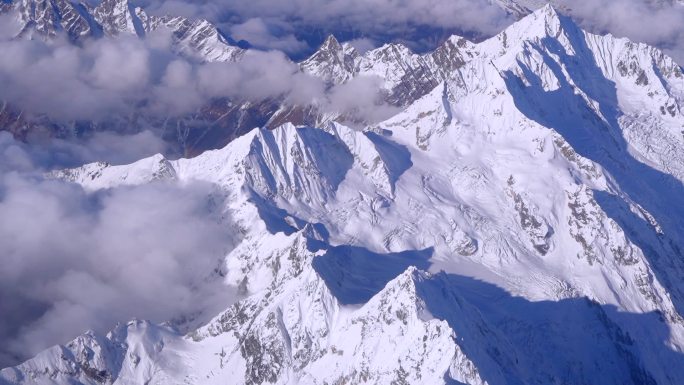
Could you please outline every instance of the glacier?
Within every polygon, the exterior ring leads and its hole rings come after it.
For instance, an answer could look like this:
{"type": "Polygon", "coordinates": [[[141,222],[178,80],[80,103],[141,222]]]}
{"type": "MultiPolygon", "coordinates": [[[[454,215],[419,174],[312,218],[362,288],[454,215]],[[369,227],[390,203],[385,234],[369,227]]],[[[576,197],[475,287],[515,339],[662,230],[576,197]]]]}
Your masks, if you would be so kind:
{"type": "Polygon", "coordinates": [[[217,208],[235,220],[227,231],[243,234],[241,242],[225,258],[225,284],[238,287],[243,297],[203,326],[184,333],[172,322],[157,325],[140,319],[121,324],[106,334],[89,331],[69,342],[46,350],[20,365],[0,370],[0,384],[266,384],[679,384],[684,382],[684,210],[684,74],[680,65],[656,48],[615,37],[589,34],[547,5],[479,44],[454,36],[434,52],[420,56],[395,43],[361,54],[330,37],[313,57],[301,63],[301,70],[337,85],[359,76],[379,77],[388,96],[402,111],[382,122],[351,128],[342,116],[322,116],[315,125],[282,124],[273,129],[255,128],[223,147],[188,159],[168,159],[160,154],[125,166],[96,163],[47,175],[79,184],[89,191],[165,180],[177,183],[209,182],[217,186],[222,202],[217,208]]]}

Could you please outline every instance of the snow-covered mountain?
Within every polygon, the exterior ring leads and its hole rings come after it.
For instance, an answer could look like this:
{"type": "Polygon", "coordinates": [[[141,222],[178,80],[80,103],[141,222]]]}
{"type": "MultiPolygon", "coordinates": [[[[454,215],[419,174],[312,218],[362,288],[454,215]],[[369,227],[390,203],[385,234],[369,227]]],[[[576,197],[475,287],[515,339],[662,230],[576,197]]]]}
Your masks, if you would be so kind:
{"type": "Polygon", "coordinates": [[[244,51],[236,46],[213,25],[205,20],[191,20],[183,17],[169,16],[160,17],[148,15],[142,8],[133,6],[128,0],[103,0],[95,8],[84,2],[74,2],[66,0],[16,0],[11,2],[0,4],[0,11],[7,12],[12,11],[17,13],[20,24],[20,36],[32,36],[42,38],[52,38],[63,32],[73,41],[102,36],[117,36],[123,34],[128,34],[141,37],[161,27],[169,28],[172,32],[177,51],[209,61],[227,61],[236,60],[244,51]]]}
{"type": "Polygon", "coordinates": [[[589,34],[548,5],[526,17],[493,38],[477,44],[454,36],[432,54],[418,55],[399,45],[389,45],[361,54],[331,38],[301,68],[334,84],[365,75],[380,76],[391,100],[403,110],[395,116],[358,131],[331,119],[315,127],[285,123],[274,129],[254,129],[225,146],[190,159],[169,160],[160,155],[122,166],[99,163],[51,174],[93,190],[165,180],[211,182],[222,192],[219,208],[231,216],[244,240],[225,257],[226,284],[237,286],[244,297],[205,325],[183,335],[177,325],[132,321],[103,335],[90,331],[68,343],[48,349],[23,364],[0,371],[0,383],[175,384],[681,384],[684,380],[684,173],[684,77],[681,66],[657,49],[623,39],[589,34]]]}
{"type": "MultiPolygon", "coordinates": [[[[128,115],[96,121],[64,121],[26,111],[5,102],[0,109],[0,122],[3,130],[9,131],[18,139],[40,136],[67,138],[86,136],[91,132],[105,131],[121,133],[133,133],[145,130],[161,131],[160,135],[182,154],[195,155],[207,149],[221,148],[235,138],[258,126],[273,128],[285,122],[294,122],[298,124],[315,125],[334,119],[356,123],[360,118],[353,116],[324,116],[315,108],[289,105],[276,98],[259,101],[249,101],[220,99],[212,101],[193,113],[178,117],[147,116],[134,110],[128,115]]],[[[0,13],[15,12],[21,28],[18,38],[51,40],[65,35],[76,44],[99,37],[136,36],[143,38],[161,27],[173,31],[174,48],[179,54],[204,61],[238,61],[244,52],[231,39],[205,20],[193,20],[172,15],[153,16],[127,0],[104,0],[94,7],[87,1],[77,2],[62,0],[12,0],[0,3],[0,13]]],[[[414,100],[428,92],[440,81],[431,76],[424,79],[405,78],[406,84],[398,85],[397,92],[387,94],[387,103],[407,105],[407,98],[414,100]]],[[[518,17],[529,13],[537,3],[506,0],[495,2],[518,17]]],[[[319,52],[301,64],[307,64],[321,59],[319,52]]],[[[421,68],[411,68],[413,74],[420,76],[421,68]]],[[[332,71],[335,67],[334,63],[325,63],[332,71]]],[[[326,43],[321,49],[332,48],[326,43]]],[[[376,52],[380,57],[386,53],[376,52]]]]}
{"type": "MultiPolygon", "coordinates": [[[[0,109],[0,122],[3,130],[10,131],[16,138],[23,139],[33,136],[52,136],[69,138],[99,131],[133,133],[145,130],[155,130],[181,154],[193,156],[206,150],[220,148],[256,126],[274,128],[286,122],[302,125],[317,126],[332,121],[357,126],[364,123],[364,118],[350,114],[324,113],[314,106],[302,106],[292,105],[282,98],[275,97],[262,100],[230,100],[218,97],[192,113],[176,117],[148,116],[134,109],[129,115],[97,121],[57,121],[45,115],[36,115],[5,102],[0,109]]],[[[86,2],[75,2],[59,0],[13,0],[9,2],[0,2],[0,12],[15,11],[22,26],[21,38],[52,38],[66,33],[75,43],[95,37],[130,35],[142,37],[162,27],[173,31],[174,48],[179,54],[203,61],[222,62],[240,61],[245,51],[207,20],[195,20],[171,15],[161,16],[150,15],[127,0],[106,0],[93,7],[86,2]]],[[[299,63],[304,72],[328,81],[330,85],[343,83],[357,76],[380,76],[384,81],[383,103],[404,108],[426,94],[472,57],[472,42],[455,36],[447,40],[432,53],[418,55],[402,44],[392,43],[362,54],[358,53],[350,44],[341,44],[331,35],[311,57],[299,63]]],[[[540,0],[491,0],[516,17],[523,17],[547,2],[540,0]]]]}
{"type": "MultiPolygon", "coordinates": [[[[237,44],[207,20],[168,15],[162,16],[148,15],[142,8],[134,6],[127,0],[104,0],[94,7],[85,2],[76,2],[65,0],[14,0],[0,3],[0,14],[12,12],[17,18],[20,29],[17,38],[51,40],[65,35],[76,44],[101,37],[137,36],[141,38],[162,28],[171,32],[173,51],[192,60],[208,62],[232,62],[240,59],[244,52],[237,44]]],[[[225,100],[218,100],[193,113],[175,119],[152,117],[134,111],[129,115],[103,121],[77,121],[67,122],[53,119],[49,116],[32,114],[5,102],[0,108],[0,121],[4,130],[11,132],[16,138],[23,139],[35,134],[70,138],[83,133],[102,131],[128,133],[154,129],[162,132],[167,141],[187,154],[195,154],[205,149],[224,145],[235,137],[266,121],[265,115],[278,109],[279,105],[272,106],[272,101],[257,103],[235,103],[225,100]]]]}

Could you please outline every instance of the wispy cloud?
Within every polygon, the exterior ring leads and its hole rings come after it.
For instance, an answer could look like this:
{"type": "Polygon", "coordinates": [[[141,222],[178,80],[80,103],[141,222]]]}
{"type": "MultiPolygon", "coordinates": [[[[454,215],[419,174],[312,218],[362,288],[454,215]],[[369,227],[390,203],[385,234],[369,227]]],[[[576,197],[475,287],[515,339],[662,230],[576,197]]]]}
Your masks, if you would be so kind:
{"type": "MultiPolygon", "coordinates": [[[[412,32],[415,27],[424,26],[479,36],[490,36],[500,31],[515,21],[513,16],[506,13],[495,1],[483,0],[408,0],[399,2],[388,0],[296,0],[292,1],[258,0],[248,2],[232,0],[186,2],[177,0],[148,0],[144,2],[152,12],[163,13],[182,12],[189,16],[202,17],[227,26],[258,20],[262,26],[276,25],[279,31],[286,30],[294,41],[317,31],[322,34],[333,33],[384,40],[403,40],[408,36],[417,37],[412,32]]],[[[603,33],[609,32],[635,40],[648,43],[667,50],[682,62],[684,58],[684,33],[681,27],[684,22],[684,4],[675,0],[552,0],[553,3],[580,21],[584,27],[603,33]]],[[[267,33],[262,29],[261,33],[253,36],[260,46],[269,47],[267,33]]],[[[269,48],[276,48],[283,43],[276,33],[272,38],[273,45],[269,48]]],[[[521,1],[523,5],[531,2],[521,1]]],[[[239,35],[248,38],[247,34],[239,35]]]]}
{"type": "Polygon", "coordinates": [[[375,81],[364,83],[375,85],[375,89],[365,88],[364,92],[372,98],[343,99],[338,96],[344,91],[329,87],[320,79],[307,75],[281,51],[249,50],[238,62],[224,63],[208,63],[196,61],[173,54],[169,31],[158,31],[144,39],[132,37],[104,38],[87,42],[82,46],[76,46],[64,40],[45,42],[38,40],[0,39],[0,84],[0,99],[30,114],[45,114],[55,120],[104,120],[122,115],[135,114],[162,117],[176,117],[193,112],[219,98],[226,98],[235,102],[277,99],[296,105],[314,105],[326,112],[345,112],[352,109],[370,112],[360,117],[373,118],[378,115],[370,109],[383,106],[379,97],[380,85],[375,81]]]}
{"type": "Polygon", "coordinates": [[[0,271],[0,313],[4,315],[0,328],[0,368],[18,362],[56,343],[62,343],[89,329],[106,331],[117,322],[124,322],[134,317],[161,322],[209,309],[220,310],[230,303],[236,292],[224,284],[216,271],[222,269],[222,259],[236,241],[235,232],[223,213],[214,211],[211,204],[213,187],[202,183],[180,184],[172,182],[159,182],[144,186],[119,188],[91,193],[75,184],[43,178],[40,153],[2,133],[0,137],[0,251],[3,267],[0,271]]]}
{"type": "Polygon", "coordinates": [[[559,0],[555,2],[563,11],[577,20],[581,26],[597,33],[609,33],[638,42],[643,42],[663,49],[677,60],[682,66],[684,62],[684,3],[670,0],[606,0],[602,1],[584,0],[559,0]]]}

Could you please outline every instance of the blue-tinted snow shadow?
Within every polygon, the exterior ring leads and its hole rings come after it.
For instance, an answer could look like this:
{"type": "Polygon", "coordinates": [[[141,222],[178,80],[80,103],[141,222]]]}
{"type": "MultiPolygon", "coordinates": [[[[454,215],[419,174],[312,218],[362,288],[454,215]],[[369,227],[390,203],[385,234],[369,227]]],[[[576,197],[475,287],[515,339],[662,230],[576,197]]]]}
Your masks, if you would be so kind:
{"type": "MultiPolygon", "coordinates": [[[[261,135],[264,141],[256,141],[252,143],[257,154],[268,152],[275,154],[277,159],[285,159],[289,157],[300,158],[304,156],[295,152],[306,152],[308,156],[315,164],[316,175],[323,186],[321,190],[315,192],[325,196],[324,200],[335,194],[339,186],[344,180],[346,175],[353,166],[354,158],[348,148],[333,135],[320,129],[303,126],[295,128],[301,146],[297,146],[292,154],[281,154],[278,139],[273,130],[261,129],[261,135]]],[[[259,168],[261,180],[267,192],[262,193],[249,189],[250,200],[258,210],[259,216],[265,223],[268,231],[272,233],[282,232],[289,235],[303,228],[307,222],[278,207],[275,202],[282,183],[274,173],[283,178],[286,183],[300,195],[313,192],[308,180],[300,180],[296,172],[291,175],[282,163],[270,164],[262,157],[253,157],[259,168]],[[269,200],[263,195],[270,196],[269,200]]],[[[295,169],[305,173],[314,171],[306,170],[309,166],[295,161],[295,169]]],[[[327,240],[327,231],[321,225],[313,224],[318,232],[324,232],[327,240]]]]}
{"type": "Polygon", "coordinates": [[[329,247],[325,254],[314,258],[313,267],[326,283],[331,292],[341,304],[361,304],[367,302],[373,296],[383,289],[387,283],[401,274],[411,266],[415,266],[421,269],[428,269],[430,265],[429,260],[434,252],[432,248],[421,250],[383,254],[375,253],[364,248],[344,245],[346,246],[329,247]]]}
{"type": "Polygon", "coordinates": [[[285,210],[278,207],[270,201],[265,199],[258,194],[252,191],[249,200],[257,209],[259,217],[263,220],[269,233],[274,234],[281,232],[290,235],[298,230],[305,222],[293,217],[285,210]],[[287,218],[293,218],[289,223],[287,218]]]}
{"type": "MultiPolygon", "coordinates": [[[[432,276],[417,275],[415,280],[418,297],[424,301],[427,312],[434,318],[446,321],[455,333],[454,338],[468,359],[473,362],[475,368],[464,366],[461,370],[474,372],[490,384],[633,384],[684,383],[684,355],[671,349],[667,344],[671,332],[661,312],[635,313],[624,312],[611,305],[601,305],[585,297],[572,298],[555,301],[533,301],[513,295],[496,285],[466,276],[441,273],[432,276]]],[[[384,254],[375,253],[363,248],[348,246],[331,247],[326,245],[327,252],[314,258],[313,267],[326,283],[331,292],[341,304],[364,304],[384,288],[386,284],[413,265],[424,271],[429,268],[434,249],[418,250],[384,254]]],[[[460,384],[446,373],[445,383],[460,384]]]]}
{"type": "MultiPolygon", "coordinates": [[[[548,301],[533,301],[513,295],[493,284],[469,277],[440,273],[430,277],[419,276],[416,280],[417,295],[425,302],[427,312],[433,317],[447,322],[454,331],[456,341],[468,359],[473,362],[480,377],[491,384],[631,384],[684,383],[684,356],[666,345],[671,331],[660,312],[637,314],[624,312],[611,305],[601,305],[585,297],[548,301]]],[[[384,254],[375,253],[359,247],[330,247],[326,253],[314,259],[313,266],[341,304],[364,304],[384,288],[386,284],[411,266],[428,269],[433,249],[384,254]]],[[[460,384],[447,373],[444,381],[449,384],[460,384]]],[[[465,371],[476,369],[462,366],[465,371]]]]}
{"type": "MultiPolygon", "coordinates": [[[[568,18],[560,16],[562,28],[567,34],[575,52],[572,56],[554,39],[546,37],[538,43],[530,42],[527,49],[541,56],[560,83],[558,89],[549,92],[544,89],[543,82],[528,66],[519,60],[518,64],[526,81],[511,71],[505,72],[503,76],[517,108],[530,119],[555,130],[581,155],[600,165],[613,176],[622,189],[634,201],[653,215],[662,228],[665,236],[656,238],[654,229],[642,226],[639,221],[630,219],[617,222],[626,227],[628,233],[649,232],[653,235],[630,238],[643,249],[659,281],[663,283],[672,295],[672,299],[680,314],[684,314],[684,291],[681,284],[684,280],[684,259],[681,235],[681,230],[684,226],[684,185],[674,177],[648,166],[634,158],[628,151],[628,144],[623,136],[618,120],[620,116],[616,87],[615,83],[605,77],[595,61],[594,56],[586,44],[582,31],[568,18]],[[604,119],[589,107],[582,97],[574,91],[577,87],[599,103],[599,110],[604,119]],[[545,50],[559,56],[576,86],[570,84],[558,63],[545,50]]],[[[626,218],[615,210],[615,204],[603,207],[611,216],[626,218]]],[[[606,203],[609,199],[598,199],[599,203],[606,203]]]]}
{"type": "MultiPolygon", "coordinates": [[[[640,248],[644,255],[657,270],[656,272],[660,283],[670,290],[680,293],[678,286],[684,282],[678,273],[681,266],[679,258],[683,255],[677,243],[670,238],[663,234],[658,234],[653,227],[645,218],[638,215],[632,210],[626,201],[617,196],[604,191],[594,190],[593,194],[596,201],[605,213],[623,228],[625,235],[630,242],[640,248]],[[670,274],[657,274],[662,270],[668,271],[670,274]]],[[[681,315],[682,298],[678,296],[674,296],[675,304],[681,315]]]]}
{"type": "Polygon", "coordinates": [[[366,137],[373,143],[384,163],[386,165],[392,187],[393,190],[396,183],[405,172],[413,166],[410,152],[406,147],[373,132],[367,131],[369,132],[365,132],[366,137]]]}
{"type": "Polygon", "coordinates": [[[295,190],[295,194],[313,193],[309,180],[301,180],[302,175],[308,175],[316,178],[322,185],[322,190],[316,192],[324,195],[334,194],[354,164],[354,157],[344,143],[333,135],[320,129],[303,126],[294,128],[297,134],[292,145],[291,153],[280,153],[283,139],[277,137],[275,130],[260,129],[261,140],[256,140],[251,143],[254,154],[273,154],[276,159],[267,159],[262,156],[253,156],[260,182],[264,183],[269,195],[275,195],[283,188],[282,183],[295,190]],[[288,170],[286,165],[288,157],[292,160],[294,171],[288,170]],[[312,161],[313,165],[307,164],[312,161]]]}
{"type": "Polygon", "coordinates": [[[429,312],[435,317],[446,321],[455,332],[457,343],[478,369],[480,376],[491,384],[656,384],[658,380],[668,379],[672,384],[684,383],[684,355],[674,351],[666,345],[670,331],[661,314],[656,312],[637,314],[623,312],[610,305],[600,305],[586,298],[575,298],[556,301],[530,301],[522,297],[513,296],[495,285],[468,277],[458,275],[438,274],[432,278],[418,282],[417,289],[429,312]],[[639,335],[630,334],[627,328],[639,331],[639,335]],[[648,342],[641,344],[639,338],[647,338],[648,342]]]}
{"type": "MultiPolygon", "coordinates": [[[[297,127],[296,130],[303,144],[302,151],[307,151],[316,164],[316,170],[318,170],[320,177],[326,180],[334,192],[345,178],[348,171],[352,168],[354,161],[354,156],[345,145],[335,136],[325,131],[318,128],[308,127],[297,127]]],[[[274,131],[266,131],[269,135],[274,131]]],[[[299,167],[305,167],[305,165],[296,165],[299,167]]],[[[294,154],[288,154],[288,156],[294,156],[294,154]]]]}

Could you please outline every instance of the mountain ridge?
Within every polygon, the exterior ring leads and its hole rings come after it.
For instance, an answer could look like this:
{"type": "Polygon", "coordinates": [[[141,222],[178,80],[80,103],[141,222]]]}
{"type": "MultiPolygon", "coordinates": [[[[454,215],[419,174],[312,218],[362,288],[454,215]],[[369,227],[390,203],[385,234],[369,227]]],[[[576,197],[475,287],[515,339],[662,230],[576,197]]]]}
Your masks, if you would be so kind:
{"type": "Polygon", "coordinates": [[[77,42],[87,38],[96,38],[104,36],[113,37],[120,35],[130,35],[141,37],[162,27],[170,28],[179,52],[188,55],[195,55],[204,60],[213,61],[235,61],[241,54],[243,50],[233,44],[214,26],[206,20],[191,20],[187,18],[175,16],[150,16],[142,8],[133,6],[128,0],[104,0],[94,7],[86,3],[76,3],[65,0],[19,0],[11,3],[4,3],[0,11],[17,13],[20,26],[19,37],[35,34],[49,38],[55,38],[59,32],[65,32],[70,39],[77,42]]]}
{"type": "Polygon", "coordinates": [[[302,65],[336,81],[347,81],[349,70],[382,75],[388,91],[401,86],[405,73],[413,80],[426,78],[395,63],[442,69],[431,88],[419,96],[407,96],[401,113],[358,130],[330,120],[315,127],[285,123],[272,130],[256,127],[219,150],[207,151],[193,158],[172,160],[159,155],[128,165],[95,164],[49,174],[93,190],[167,180],[208,182],[218,186],[223,200],[218,209],[232,217],[244,240],[225,256],[226,283],[239,288],[244,297],[200,328],[185,334],[141,321],[119,326],[109,337],[90,332],[64,347],[55,347],[16,367],[0,370],[0,382],[165,383],[405,383],[526,384],[530,383],[677,384],[684,378],[684,303],[682,239],[684,163],[675,155],[682,152],[684,78],[681,67],[659,50],[613,37],[588,34],[549,5],[478,45],[451,38],[439,54],[416,55],[391,45],[366,54],[370,63],[330,38],[316,62],[302,65]]]}
{"type": "MultiPolygon", "coordinates": [[[[48,117],[34,116],[5,104],[0,114],[0,119],[16,137],[27,139],[34,132],[46,132],[48,136],[69,137],[79,133],[90,133],[109,130],[124,133],[156,127],[165,127],[160,134],[169,143],[172,151],[179,151],[187,156],[195,155],[207,149],[220,148],[235,138],[258,126],[273,128],[287,122],[303,125],[319,125],[334,119],[344,124],[362,126],[369,122],[352,111],[341,114],[320,111],[320,106],[298,106],[276,98],[254,101],[228,100],[221,98],[212,101],[194,113],[174,118],[145,117],[137,113],[103,122],[57,122],[48,117]]],[[[382,102],[390,107],[403,107],[424,95],[476,54],[472,49],[473,43],[454,35],[431,53],[417,55],[401,44],[394,43],[360,54],[348,44],[344,44],[345,53],[336,52],[346,69],[321,57],[331,55],[325,43],[312,56],[298,64],[304,73],[333,85],[344,84],[359,75],[382,78],[382,102]]],[[[213,26],[202,20],[195,21],[169,16],[147,16],[143,9],[134,9],[124,0],[109,0],[99,5],[103,15],[99,19],[107,20],[113,35],[121,30],[128,34],[136,34],[131,21],[134,16],[142,26],[143,32],[153,30],[165,25],[173,31],[176,50],[185,55],[196,56],[203,60],[223,62],[239,60],[244,52],[213,26]],[[116,22],[117,15],[106,16],[117,4],[123,10],[124,22],[116,22]]],[[[663,105],[664,111],[677,108],[677,103],[663,105]]],[[[335,48],[343,46],[333,37],[335,48]]],[[[27,5],[33,0],[24,0],[27,5]]],[[[623,71],[632,71],[626,66],[623,71]]]]}

